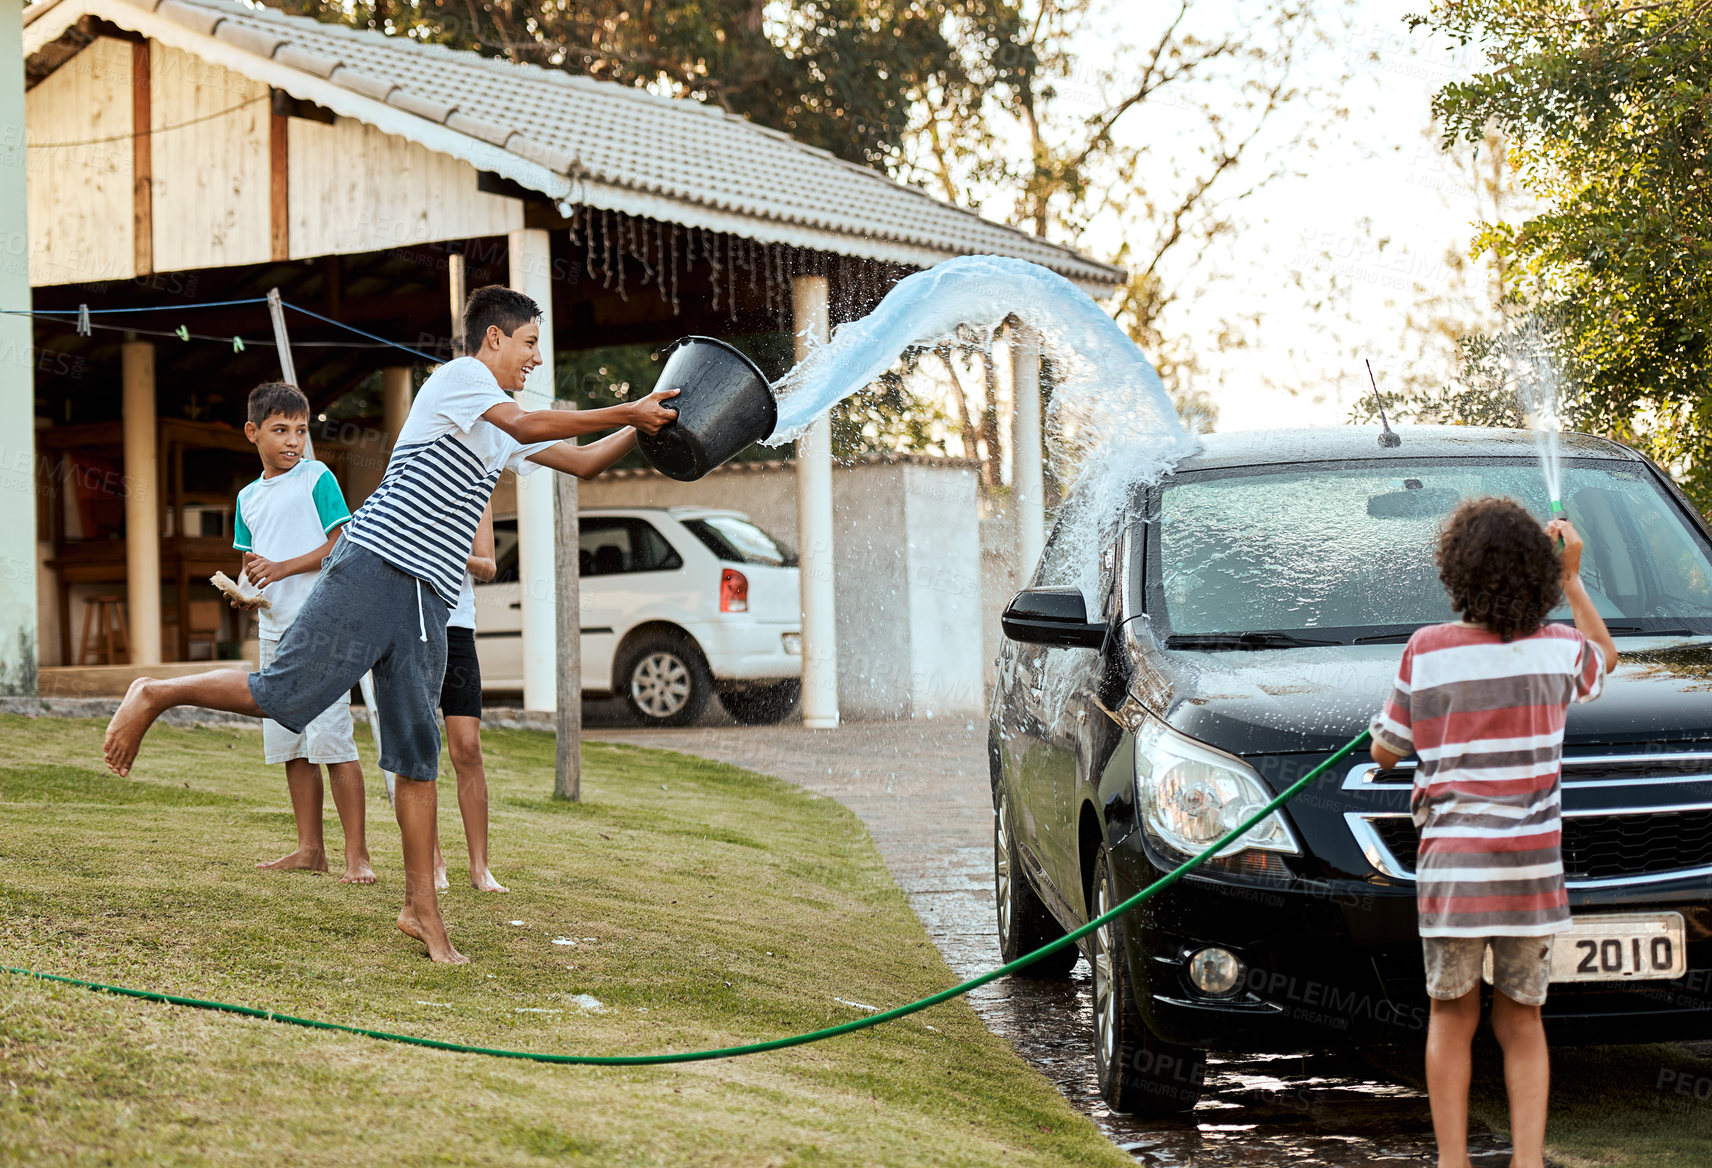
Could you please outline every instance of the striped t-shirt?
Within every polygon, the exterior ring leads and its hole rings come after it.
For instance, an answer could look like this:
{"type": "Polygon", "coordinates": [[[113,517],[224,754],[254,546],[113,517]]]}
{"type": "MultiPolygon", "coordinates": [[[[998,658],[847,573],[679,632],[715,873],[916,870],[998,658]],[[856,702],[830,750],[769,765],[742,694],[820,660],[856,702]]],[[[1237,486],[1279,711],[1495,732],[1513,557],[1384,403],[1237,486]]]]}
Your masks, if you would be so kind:
{"type": "Polygon", "coordinates": [[[398,568],[426,582],[450,608],[456,606],[479,521],[502,470],[509,468],[525,475],[535,468],[527,456],[553,443],[522,445],[481,417],[494,406],[511,401],[486,366],[473,357],[460,357],[437,369],[418,391],[391,455],[382,482],[353,516],[344,536],[398,568]]]}
{"type": "Polygon", "coordinates": [[[1533,635],[1507,642],[1477,625],[1454,623],[1423,627],[1407,643],[1393,692],[1371,726],[1372,737],[1391,754],[1419,756],[1410,806],[1420,834],[1417,869],[1418,926],[1422,937],[1538,936],[1563,931],[1570,919],[1561,858],[1560,773],[1562,742],[1568,704],[1593,700],[1602,692],[1605,666],[1600,649],[1571,626],[1546,625],[1533,635]]]}

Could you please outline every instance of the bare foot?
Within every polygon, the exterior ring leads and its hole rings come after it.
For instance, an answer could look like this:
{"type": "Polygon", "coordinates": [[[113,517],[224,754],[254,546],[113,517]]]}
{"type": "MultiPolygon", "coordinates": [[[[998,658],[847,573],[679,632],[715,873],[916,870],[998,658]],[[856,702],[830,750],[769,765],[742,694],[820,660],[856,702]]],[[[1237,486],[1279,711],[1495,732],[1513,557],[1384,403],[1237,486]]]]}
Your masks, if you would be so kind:
{"type": "Polygon", "coordinates": [[[497,881],[490,872],[484,869],[478,871],[471,869],[471,881],[472,887],[479,891],[490,892],[509,892],[508,888],[497,881]]]}
{"type": "Polygon", "coordinates": [[[430,958],[435,962],[456,964],[467,963],[469,959],[454,949],[446,936],[443,923],[436,918],[431,929],[424,924],[408,903],[401,911],[397,919],[397,928],[409,936],[424,943],[428,949],[430,958]]]}
{"type": "Polygon", "coordinates": [[[258,870],[285,871],[300,870],[323,872],[329,871],[324,851],[299,848],[299,849],[277,860],[269,862],[259,862],[255,865],[258,870]]]}
{"type": "Polygon", "coordinates": [[[341,878],[342,883],[369,885],[376,883],[376,877],[367,854],[354,857],[347,853],[345,874],[341,878]]]}
{"type": "Polygon", "coordinates": [[[109,724],[104,737],[103,751],[106,764],[112,772],[122,777],[128,776],[140,747],[143,736],[162,711],[150,698],[149,689],[155,679],[139,678],[132,682],[109,724]]]}

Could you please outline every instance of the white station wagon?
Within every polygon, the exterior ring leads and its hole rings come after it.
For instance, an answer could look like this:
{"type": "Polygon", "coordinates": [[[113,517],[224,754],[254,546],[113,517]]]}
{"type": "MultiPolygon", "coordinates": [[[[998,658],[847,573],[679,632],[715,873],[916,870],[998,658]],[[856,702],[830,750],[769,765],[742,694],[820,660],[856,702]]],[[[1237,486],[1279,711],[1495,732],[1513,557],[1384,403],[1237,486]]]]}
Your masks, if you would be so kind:
{"type": "MultiPolygon", "coordinates": [[[[585,510],[580,513],[580,611],[582,684],[585,697],[620,696],[643,723],[684,726],[699,716],[711,695],[738,721],[751,724],[776,723],[791,713],[800,698],[801,630],[798,569],[794,558],[740,512],[690,507],[585,510]]],[[[477,646],[485,691],[521,691],[523,671],[517,520],[504,517],[495,521],[496,579],[475,587],[477,646]]]]}

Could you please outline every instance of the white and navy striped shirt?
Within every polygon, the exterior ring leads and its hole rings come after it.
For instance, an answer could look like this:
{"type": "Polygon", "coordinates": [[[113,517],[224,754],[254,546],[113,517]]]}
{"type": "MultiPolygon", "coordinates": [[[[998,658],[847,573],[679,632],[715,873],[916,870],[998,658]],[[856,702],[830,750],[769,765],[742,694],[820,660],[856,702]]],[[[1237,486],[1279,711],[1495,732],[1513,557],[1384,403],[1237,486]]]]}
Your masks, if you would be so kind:
{"type": "Polygon", "coordinates": [[[353,517],[344,536],[398,568],[426,582],[450,608],[457,604],[477,526],[501,472],[508,468],[525,475],[536,467],[527,456],[553,443],[522,445],[481,417],[491,408],[510,401],[486,366],[473,357],[460,357],[434,371],[418,393],[391,455],[382,482],[353,517]]]}

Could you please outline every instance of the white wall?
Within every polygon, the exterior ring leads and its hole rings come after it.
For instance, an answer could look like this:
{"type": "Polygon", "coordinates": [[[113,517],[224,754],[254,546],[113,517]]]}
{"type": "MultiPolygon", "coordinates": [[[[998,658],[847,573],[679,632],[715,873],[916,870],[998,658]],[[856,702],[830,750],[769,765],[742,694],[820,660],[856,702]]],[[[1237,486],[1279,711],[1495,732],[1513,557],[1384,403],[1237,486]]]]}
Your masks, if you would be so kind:
{"type": "MultiPolygon", "coordinates": [[[[273,254],[269,87],[182,50],[150,43],[152,251],[155,272],[266,262],[273,254]]],[[[28,178],[31,282],[37,286],[132,278],[136,273],[133,153],[132,44],[100,36],[27,94],[28,178]]],[[[287,131],[287,221],[292,259],[505,233],[523,227],[522,201],[479,191],[477,171],[469,164],[342,117],[333,126],[292,118],[287,131]]]]}
{"type": "Polygon", "coordinates": [[[85,280],[128,279],[135,275],[132,119],[132,45],[115,39],[99,38],[27,94],[28,211],[31,228],[30,275],[32,285],[49,285],[85,280]]]}
{"type": "MultiPolygon", "coordinates": [[[[37,682],[37,522],[33,385],[34,359],[30,318],[18,315],[0,316],[0,371],[6,391],[0,394],[0,696],[34,696],[37,682]]],[[[0,0],[0,165],[0,307],[28,308],[31,304],[25,146],[27,125],[21,40],[22,8],[18,0],[0,0]]]]}
{"type": "Polygon", "coordinates": [[[270,108],[269,87],[182,51],[151,42],[151,96],[154,268],[158,272],[265,262],[271,258],[270,108]]]}
{"type": "Polygon", "coordinates": [[[477,171],[467,163],[345,117],[330,125],[294,118],[288,122],[289,245],[292,258],[364,252],[439,240],[503,234],[524,227],[522,201],[479,191],[477,171]]]}
{"type": "MultiPolygon", "coordinates": [[[[908,458],[880,458],[834,468],[835,586],[838,617],[839,706],[845,718],[878,719],[979,715],[985,708],[983,685],[983,625],[997,615],[984,613],[976,470],[961,462],[908,458]]],[[[644,471],[616,472],[580,485],[581,508],[688,505],[713,506],[742,511],[785,546],[793,546],[797,515],[796,476],[789,463],[727,465],[695,483],[681,483],[644,471]]]]}

